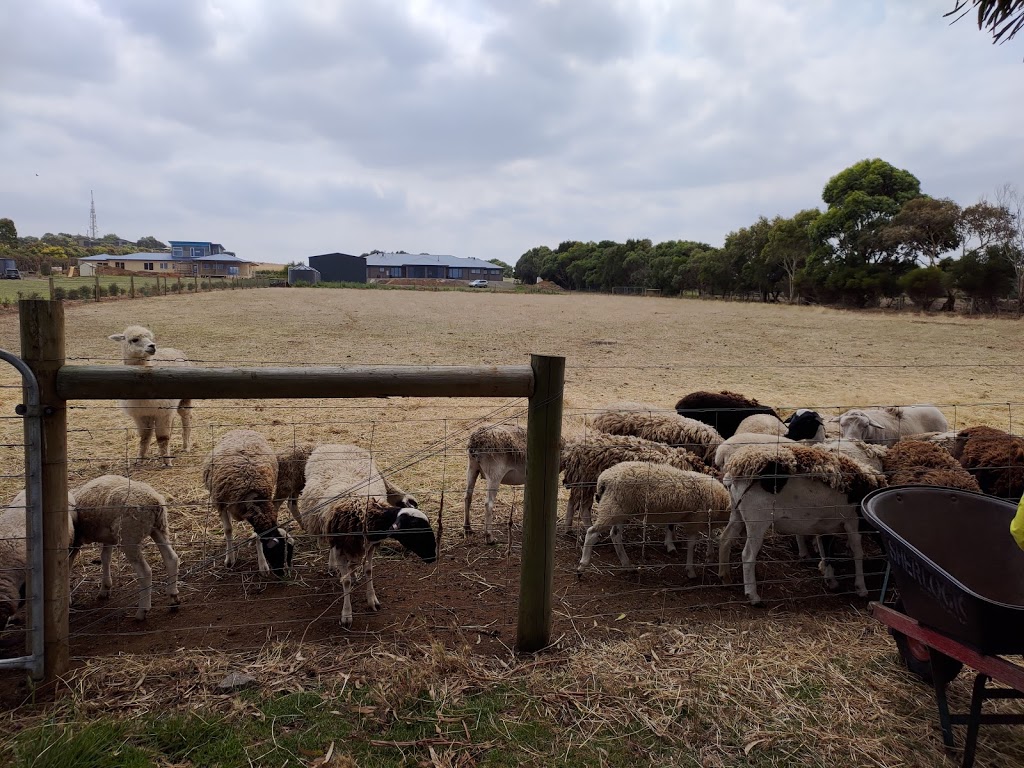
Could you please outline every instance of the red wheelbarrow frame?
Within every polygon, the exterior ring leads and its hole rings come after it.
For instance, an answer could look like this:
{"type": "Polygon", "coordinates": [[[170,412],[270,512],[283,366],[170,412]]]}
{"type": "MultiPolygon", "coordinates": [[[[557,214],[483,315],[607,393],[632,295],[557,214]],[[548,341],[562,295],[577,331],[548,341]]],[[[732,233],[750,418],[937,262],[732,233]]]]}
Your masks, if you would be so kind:
{"type": "Polygon", "coordinates": [[[871,602],[870,607],[874,617],[891,628],[926,646],[929,650],[953,659],[978,671],[973,684],[970,714],[950,714],[946,693],[947,686],[955,676],[943,675],[939,665],[933,660],[933,682],[944,743],[951,748],[955,746],[952,731],[952,725],[967,725],[962,766],[968,768],[973,765],[979,728],[981,724],[1024,724],[1024,714],[981,714],[982,705],[986,699],[1024,699],[1024,667],[1012,663],[998,656],[982,654],[942,633],[923,627],[914,619],[879,602],[871,602]],[[987,683],[991,679],[1010,688],[988,688],[987,683]]]}

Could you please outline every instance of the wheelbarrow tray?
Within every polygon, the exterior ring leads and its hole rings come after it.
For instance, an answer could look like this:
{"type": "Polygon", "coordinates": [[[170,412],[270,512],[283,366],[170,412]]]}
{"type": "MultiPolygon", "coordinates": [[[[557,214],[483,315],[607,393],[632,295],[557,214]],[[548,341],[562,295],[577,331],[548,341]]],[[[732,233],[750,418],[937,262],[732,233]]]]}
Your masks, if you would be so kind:
{"type": "Polygon", "coordinates": [[[924,626],[933,628],[985,654],[1024,654],[1024,553],[1009,534],[1009,524],[1016,511],[1015,504],[974,492],[929,486],[900,486],[877,490],[863,500],[863,512],[868,521],[878,529],[906,614],[924,626]]]}

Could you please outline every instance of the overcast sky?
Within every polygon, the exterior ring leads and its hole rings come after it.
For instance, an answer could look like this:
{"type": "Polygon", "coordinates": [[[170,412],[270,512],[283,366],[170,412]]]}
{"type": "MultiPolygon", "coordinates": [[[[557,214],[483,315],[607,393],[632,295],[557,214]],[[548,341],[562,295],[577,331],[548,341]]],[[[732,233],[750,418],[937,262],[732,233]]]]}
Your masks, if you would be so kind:
{"type": "Polygon", "coordinates": [[[690,239],[721,245],[726,234],[755,220],[818,205],[827,178],[860,159],[880,157],[919,176],[924,192],[970,204],[1007,181],[1024,187],[1024,39],[996,47],[969,17],[949,27],[947,0],[303,0],[0,0],[0,215],[13,218],[21,235],[87,231],[90,189],[95,191],[99,230],[130,238],[214,240],[252,260],[285,262],[332,250],[359,254],[374,248],[516,260],[526,249],[567,240],[690,239]]]}

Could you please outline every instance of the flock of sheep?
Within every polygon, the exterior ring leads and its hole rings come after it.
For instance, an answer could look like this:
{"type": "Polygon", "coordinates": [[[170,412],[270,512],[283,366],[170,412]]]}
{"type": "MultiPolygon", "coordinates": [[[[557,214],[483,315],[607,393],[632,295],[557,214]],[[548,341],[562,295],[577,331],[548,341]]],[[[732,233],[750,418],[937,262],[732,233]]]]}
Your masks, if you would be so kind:
{"type": "MultiPolygon", "coordinates": [[[[808,556],[808,537],[813,537],[821,571],[832,589],[837,586],[832,561],[833,535],[845,536],[854,561],[856,593],[865,596],[859,503],[868,492],[888,484],[928,484],[968,489],[1013,498],[1024,492],[1024,440],[985,426],[950,432],[945,416],[934,406],[855,409],[826,421],[814,410],[800,409],[783,420],[773,409],[733,392],[694,392],[669,409],[650,404],[623,403],[598,410],[584,435],[563,441],[561,451],[562,482],[569,492],[564,525],[571,530],[577,515],[586,529],[579,571],[590,564],[596,542],[607,532],[624,567],[630,565],[621,537],[627,525],[663,526],[667,550],[674,551],[676,537],[687,542],[687,576],[695,578],[694,551],[697,540],[719,529],[719,576],[728,583],[730,544],[743,537],[742,568],[745,594],[752,604],[760,603],[755,574],[757,557],[768,531],[795,536],[800,555],[808,556]]],[[[226,543],[225,566],[235,565],[239,546],[233,541],[233,523],[245,523],[253,532],[242,544],[253,543],[260,572],[283,577],[291,567],[296,541],[277,517],[283,503],[306,535],[328,550],[327,569],[340,578],[344,594],[341,623],[352,625],[351,592],[356,569],[361,563],[368,607],[380,608],[372,578],[372,559],[378,543],[391,538],[429,563],[437,559],[436,533],[416,500],[382,475],[369,452],[356,445],[300,446],[278,454],[257,431],[240,429],[226,433],[203,461],[201,478],[222,521],[226,543]]],[[[116,545],[135,569],[139,583],[138,619],[144,619],[151,608],[152,574],[141,549],[147,536],[157,544],[167,573],[166,592],[174,609],[178,603],[178,559],[169,536],[167,509],[163,496],[144,481],[106,474],[69,492],[70,559],[87,543],[101,543],[101,598],[110,595],[110,558],[116,545]]],[[[471,505],[476,480],[483,476],[487,486],[484,521],[485,541],[493,543],[492,514],[499,486],[526,483],[526,433],[520,426],[500,424],[477,429],[469,438],[464,527],[471,534],[471,505]]],[[[0,512],[0,629],[23,602],[26,569],[24,491],[0,512]]],[[[186,400],[127,400],[119,405],[134,421],[139,437],[138,461],[145,460],[154,434],[163,464],[171,464],[169,444],[174,414],[181,418],[185,451],[190,447],[191,403],[186,400]]],[[[149,329],[134,325],[109,338],[121,344],[125,365],[190,365],[183,351],[157,347],[149,329]]]]}

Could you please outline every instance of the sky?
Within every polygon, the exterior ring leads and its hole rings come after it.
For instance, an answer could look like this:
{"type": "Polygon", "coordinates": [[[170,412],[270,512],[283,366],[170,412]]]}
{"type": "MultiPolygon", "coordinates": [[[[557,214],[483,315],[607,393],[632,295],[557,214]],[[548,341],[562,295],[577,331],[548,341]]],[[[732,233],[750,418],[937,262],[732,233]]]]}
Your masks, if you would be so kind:
{"type": "Polygon", "coordinates": [[[402,250],[515,261],[528,249],[567,240],[686,239],[721,245],[726,234],[757,220],[822,205],[820,192],[829,178],[860,159],[879,157],[918,176],[924,193],[969,204],[1010,182],[1024,188],[1024,39],[995,47],[970,17],[952,25],[943,16],[955,0],[152,0],[0,0],[0,215],[14,219],[20,235],[88,231],[90,190],[95,194],[98,229],[130,239],[212,240],[252,261],[285,262],[331,251],[402,250]]]}

